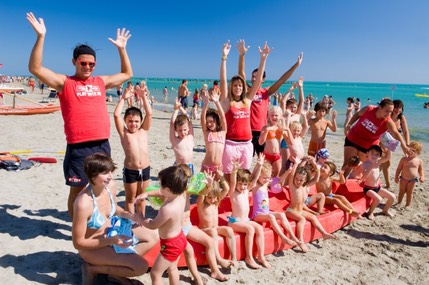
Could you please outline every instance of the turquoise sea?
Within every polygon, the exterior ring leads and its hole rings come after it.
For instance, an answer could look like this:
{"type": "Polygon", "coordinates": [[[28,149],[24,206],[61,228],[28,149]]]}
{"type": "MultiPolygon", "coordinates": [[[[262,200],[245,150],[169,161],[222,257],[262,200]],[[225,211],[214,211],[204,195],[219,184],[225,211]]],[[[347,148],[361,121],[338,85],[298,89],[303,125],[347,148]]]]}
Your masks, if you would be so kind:
{"type": "MultiPolygon", "coordinates": [[[[401,84],[375,83],[332,82],[315,82],[307,81],[303,83],[305,96],[311,93],[319,100],[325,95],[332,95],[335,102],[334,109],[338,112],[337,122],[339,127],[342,128],[344,123],[347,97],[353,97],[360,98],[362,107],[368,104],[376,104],[384,97],[389,97],[395,99],[401,99],[404,103],[404,115],[406,116],[412,139],[420,141],[424,143],[427,149],[429,146],[429,129],[427,120],[429,117],[429,109],[423,109],[424,102],[429,102],[429,97],[418,97],[414,94],[424,94],[427,90],[429,94],[429,85],[401,84]]],[[[142,80],[146,80],[149,90],[157,102],[156,109],[170,109],[175,97],[177,96],[177,90],[181,83],[182,79],[168,78],[133,78],[133,84],[142,80]],[[164,98],[162,92],[165,85],[169,91],[168,103],[164,105],[164,98]]],[[[196,88],[200,89],[205,82],[210,87],[215,79],[188,79],[188,87],[192,95],[196,88]]],[[[278,90],[282,93],[289,89],[291,83],[287,82],[278,90]]],[[[263,87],[271,86],[275,81],[265,80],[263,87]]],[[[108,93],[116,97],[116,90],[109,90],[108,93]]],[[[192,96],[188,101],[192,105],[192,96]]]]}

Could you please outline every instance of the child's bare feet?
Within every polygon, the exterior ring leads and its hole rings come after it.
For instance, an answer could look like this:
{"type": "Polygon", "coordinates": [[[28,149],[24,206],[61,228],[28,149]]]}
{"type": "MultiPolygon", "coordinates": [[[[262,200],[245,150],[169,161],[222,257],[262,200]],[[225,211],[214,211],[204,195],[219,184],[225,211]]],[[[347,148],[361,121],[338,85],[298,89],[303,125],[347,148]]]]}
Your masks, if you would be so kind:
{"type": "Polygon", "coordinates": [[[382,211],[382,214],[391,218],[395,217],[393,216],[395,215],[391,213],[387,210],[388,211],[382,211]]]}
{"type": "Polygon", "coordinates": [[[91,269],[91,265],[85,262],[81,265],[82,279],[82,285],[92,285],[94,281],[96,275],[91,269]]]}
{"type": "Polygon", "coordinates": [[[369,214],[367,214],[367,218],[370,220],[374,221],[375,219],[375,217],[373,213],[369,214]]]}
{"type": "Polygon", "coordinates": [[[359,218],[361,217],[361,213],[353,210],[350,215],[354,217],[359,218]]]}
{"type": "Polygon", "coordinates": [[[216,271],[218,272],[212,272],[210,276],[215,279],[219,281],[224,282],[230,279],[224,275],[218,270],[216,271]]]}
{"type": "Polygon", "coordinates": [[[289,245],[293,247],[297,245],[298,244],[294,241],[290,239],[285,236],[286,237],[282,238],[282,242],[289,245]]]}
{"type": "Polygon", "coordinates": [[[329,239],[337,239],[337,236],[334,235],[329,233],[325,233],[327,234],[323,234],[323,239],[326,239],[324,240],[329,239]]]}
{"type": "Polygon", "coordinates": [[[252,269],[259,269],[260,267],[255,261],[252,257],[246,257],[245,260],[244,260],[247,265],[252,269]]]}
{"type": "Polygon", "coordinates": [[[271,266],[269,262],[264,258],[266,257],[259,257],[258,260],[264,267],[269,269],[270,267],[271,269],[271,266]]]}
{"type": "Polygon", "coordinates": [[[233,264],[232,261],[226,259],[220,258],[217,261],[218,265],[219,265],[223,268],[230,268],[232,265],[233,264]]]}
{"type": "Polygon", "coordinates": [[[240,268],[239,264],[237,260],[231,260],[231,265],[235,268],[240,268]]]}
{"type": "Polygon", "coordinates": [[[319,210],[318,214],[321,215],[329,213],[329,211],[322,211],[324,210],[320,211],[319,210]]]}
{"type": "Polygon", "coordinates": [[[304,253],[307,253],[309,250],[305,243],[300,241],[298,242],[297,243],[297,244],[301,249],[304,253]]]}

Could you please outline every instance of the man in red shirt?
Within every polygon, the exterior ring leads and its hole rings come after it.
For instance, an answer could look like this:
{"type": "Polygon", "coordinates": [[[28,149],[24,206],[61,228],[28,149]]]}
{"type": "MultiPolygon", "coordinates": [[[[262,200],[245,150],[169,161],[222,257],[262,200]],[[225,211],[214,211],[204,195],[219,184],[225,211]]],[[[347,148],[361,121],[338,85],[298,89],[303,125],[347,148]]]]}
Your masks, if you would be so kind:
{"type": "Polygon", "coordinates": [[[42,65],[44,39],[46,34],[46,28],[42,18],[37,19],[31,12],[26,14],[28,20],[37,34],[37,38],[31,53],[29,63],[29,71],[46,84],[57,91],[61,106],[67,143],[67,147],[64,162],[64,172],[66,184],[70,186],[70,191],[68,199],[68,208],[69,214],[73,219],[73,204],[78,194],[88,183],[83,170],[83,161],[86,156],[98,152],[103,152],[110,155],[110,146],[108,140],[110,136],[110,121],[106,105],[106,89],[115,87],[130,79],[133,74],[131,64],[126,51],[126,44],[131,35],[126,29],[117,29],[117,40],[109,39],[118,49],[121,62],[121,72],[111,75],[92,77],[96,62],[96,55],[94,50],[86,45],[79,45],[74,49],[72,62],[75,67],[75,73],[72,77],[56,73],[42,65]]]}

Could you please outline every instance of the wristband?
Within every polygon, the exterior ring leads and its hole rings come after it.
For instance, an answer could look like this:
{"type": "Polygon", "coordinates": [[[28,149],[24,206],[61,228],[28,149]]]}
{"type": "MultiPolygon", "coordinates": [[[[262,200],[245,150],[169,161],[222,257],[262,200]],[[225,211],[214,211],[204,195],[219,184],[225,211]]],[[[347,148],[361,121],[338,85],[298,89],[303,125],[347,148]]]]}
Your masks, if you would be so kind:
{"type": "Polygon", "coordinates": [[[227,56],[225,55],[220,58],[223,60],[227,60],[227,56]]]}

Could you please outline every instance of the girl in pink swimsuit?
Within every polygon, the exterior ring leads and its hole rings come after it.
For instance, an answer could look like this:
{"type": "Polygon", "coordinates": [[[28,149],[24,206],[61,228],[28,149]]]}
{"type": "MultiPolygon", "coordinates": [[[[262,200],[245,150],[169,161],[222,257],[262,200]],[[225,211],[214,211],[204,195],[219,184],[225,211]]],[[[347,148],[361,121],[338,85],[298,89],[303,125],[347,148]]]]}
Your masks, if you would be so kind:
{"type": "Polygon", "coordinates": [[[201,125],[204,137],[206,149],[206,153],[202,163],[201,172],[206,171],[212,173],[218,170],[222,170],[222,157],[225,143],[226,123],[225,114],[220,104],[218,91],[217,89],[213,89],[208,97],[205,92],[202,96],[202,99],[204,103],[201,115],[201,125]],[[207,108],[211,100],[216,106],[217,110],[207,108]]]}

